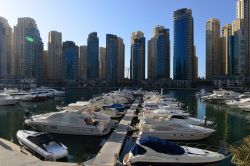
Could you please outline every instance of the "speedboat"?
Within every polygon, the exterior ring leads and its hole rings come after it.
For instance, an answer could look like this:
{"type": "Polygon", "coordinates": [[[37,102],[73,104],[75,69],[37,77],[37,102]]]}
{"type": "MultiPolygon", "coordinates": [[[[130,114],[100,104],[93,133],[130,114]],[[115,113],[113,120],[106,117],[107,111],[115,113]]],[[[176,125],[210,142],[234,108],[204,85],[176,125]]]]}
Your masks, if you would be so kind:
{"type": "Polygon", "coordinates": [[[28,119],[25,120],[25,124],[26,124],[39,131],[44,131],[50,133],[68,134],[77,135],[88,135],[103,136],[109,133],[111,129],[115,125],[113,121],[107,116],[99,112],[84,112],[80,113],[76,112],[71,112],[66,110],[64,111],[56,112],[38,115],[32,116],[28,119]]]}
{"type": "Polygon", "coordinates": [[[9,95],[4,93],[0,93],[0,106],[15,105],[18,101],[19,100],[9,95]]]}
{"type": "Polygon", "coordinates": [[[27,150],[33,153],[38,157],[44,160],[49,161],[54,161],[58,160],[67,159],[68,155],[68,151],[66,146],[59,142],[51,135],[47,133],[30,131],[26,130],[19,130],[16,135],[18,140],[21,145],[27,148],[27,150]]]}
{"type": "Polygon", "coordinates": [[[161,123],[163,122],[146,123],[145,121],[141,120],[137,126],[138,129],[140,130],[139,133],[142,137],[147,136],[151,136],[156,137],[161,139],[174,140],[183,141],[196,140],[200,140],[204,139],[208,137],[213,133],[216,131],[213,129],[203,127],[194,125],[184,124],[186,123],[174,122],[169,122],[161,123]]]}
{"type": "Polygon", "coordinates": [[[135,145],[131,148],[130,152],[125,155],[123,159],[123,164],[126,165],[196,165],[213,164],[225,160],[226,156],[217,152],[213,152],[213,151],[185,146],[180,146],[174,143],[170,142],[166,140],[162,140],[154,137],[147,137],[143,138],[140,138],[137,140],[135,145]]]}

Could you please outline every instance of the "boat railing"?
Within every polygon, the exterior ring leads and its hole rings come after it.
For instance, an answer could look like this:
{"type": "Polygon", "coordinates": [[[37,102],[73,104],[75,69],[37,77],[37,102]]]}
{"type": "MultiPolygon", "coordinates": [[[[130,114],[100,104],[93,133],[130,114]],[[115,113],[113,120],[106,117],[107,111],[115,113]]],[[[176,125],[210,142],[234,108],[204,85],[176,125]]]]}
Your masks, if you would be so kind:
{"type": "Polygon", "coordinates": [[[185,146],[195,148],[204,149],[202,150],[207,150],[215,152],[222,154],[226,157],[230,157],[231,155],[231,153],[227,147],[223,147],[211,145],[204,144],[194,143],[178,142],[175,143],[178,144],[180,146],[185,146]]]}

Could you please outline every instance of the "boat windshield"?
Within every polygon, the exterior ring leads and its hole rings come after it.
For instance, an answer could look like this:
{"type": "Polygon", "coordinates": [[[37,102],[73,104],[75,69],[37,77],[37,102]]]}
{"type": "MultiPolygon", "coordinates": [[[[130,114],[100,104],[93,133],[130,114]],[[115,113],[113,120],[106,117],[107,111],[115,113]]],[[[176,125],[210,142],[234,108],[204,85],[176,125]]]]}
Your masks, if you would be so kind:
{"type": "Polygon", "coordinates": [[[140,139],[139,142],[142,145],[148,147],[156,151],[157,152],[172,155],[183,155],[185,152],[185,150],[180,146],[174,143],[168,141],[153,137],[144,137],[140,139]]]}
{"type": "Polygon", "coordinates": [[[134,156],[138,155],[142,155],[146,153],[146,150],[144,148],[137,144],[136,144],[131,148],[131,152],[134,156]]]}

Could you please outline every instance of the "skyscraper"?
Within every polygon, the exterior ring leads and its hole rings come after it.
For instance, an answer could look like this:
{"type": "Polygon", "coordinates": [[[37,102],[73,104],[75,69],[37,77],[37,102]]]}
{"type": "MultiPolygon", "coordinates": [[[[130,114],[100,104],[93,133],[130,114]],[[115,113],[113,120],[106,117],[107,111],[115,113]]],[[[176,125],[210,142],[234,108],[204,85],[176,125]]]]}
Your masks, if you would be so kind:
{"type": "MultiPolygon", "coordinates": [[[[250,1],[248,0],[238,0],[237,3],[237,19],[240,19],[243,24],[243,28],[241,25],[241,30],[242,28],[243,30],[245,40],[246,50],[246,54],[247,72],[249,77],[250,75],[250,1]]],[[[241,31],[240,33],[242,33],[242,30],[241,31]]]]}
{"type": "Polygon", "coordinates": [[[61,82],[63,79],[63,64],[62,45],[62,33],[55,31],[50,31],[48,37],[48,75],[47,73],[49,81],[54,82],[61,82]]]}
{"type": "Polygon", "coordinates": [[[174,67],[173,71],[174,71],[173,75],[175,80],[186,80],[190,82],[192,82],[193,76],[193,66],[194,54],[193,47],[194,49],[193,22],[192,11],[193,10],[184,8],[185,9],[181,9],[174,12],[174,58],[173,67],[174,67]]]}
{"type": "Polygon", "coordinates": [[[193,79],[194,81],[197,80],[198,76],[198,58],[196,54],[196,46],[195,45],[193,51],[194,49],[194,54],[193,59],[194,57],[193,62],[193,79]]]}
{"type": "Polygon", "coordinates": [[[1,17],[0,18],[0,77],[4,77],[10,74],[11,74],[11,53],[12,49],[11,45],[12,35],[12,30],[8,23],[8,22],[5,18],[1,17]]]}
{"type": "Polygon", "coordinates": [[[85,80],[87,77],[87,46],[80,46],[80,51],[79,55],[80,53],[79,60],[79,76],[80,78],[85,80]]]}
{"type": "Polygon", "coordinates": [[[87,40],[87,78],[90,79],[98,79],[99,75],[99,39],[96,32],[92,32],[94,33],[90,33],[87,40]]]}
{"type": "Polygon", "coordinates": [[[220,53],[220,21],[217,19],[216,19],[212,18],[214,19],[209,19],[206,24],[206,79],[211,79],[215,76],[219,76],[220,74],[220,58],[221,60],[220,53]]]}
{"type": "Polygon", "coordinates": [[[77,79],[78,79],[78,62],[79,50],[78,45],[77,47],[73,41],[65,41],[67,42],[63,42],[63,50],[64,66],[63,64],[64,70],[63,75],[64,81],[73,81],[77,79]]]}
{"type": "Polygon", "coordinates": [[[42,76],[43,58],[43,43],[38,29],[34,19],[27,17],[23,17],[25,18],[18,18],[18,22],[16,26],[14,28],[14,55],[12,59],[13,61],[13,69],[16,76],[23,76],[27,78],[33,79],[35,78],[38,82],[41,81],[42,76]]]}
{"type": "Polygon", "coordinates": [[[48,79],[48,73],[49,75],[48,68],[48,51],[46,50],[44,50],[43,55],[43,79],[46,80],[48,79]]]}
{"type": "Polygon", "coordinates": [[[106,76],[108,84],[114,86],[124,77],[124,47],[123,40],[115,35],[109,34],[107,34],[106,37],[106,76]]]}
{"type": "Polygon", "coordinates": [[[142,84],[143,80],[145,80],[145,40],[144,33],[140,31],[136,31],[138,32],[133,32],[131,36],[131,50],[130,69],[130,79],[132,79],[134,85],[138,85],[142,84]]]}
{"type": "Polygon", "coordinates": [[[150,80],[169,79],[170,79],[170,47],[169,30],[162,26],[158,26],[154,28],[153,36],[148,42],[148,77],[150,80]]]}
{"type": "Polygon", "coordinates": [[[117,61],[118,67],[118,75],[117,77],[119,83],[124,77],[125,60],[125,46],[122,38],[118,37],[118,63],[117,61]]]}
{"type": "Polygon", "coordinates": [[[106,48],[104,47],[100,47],[100,51],[99,64],[99,75],[100,79],[106,80],[106,74],[107,76],[106,71],[106,64],[107,66],[106,57],[106,48]]]}
{"type": "Polygon", "coordinates": [[[230,51],[232,48],[232,42],[230,42],[232,38],[232,25],[230,24],[225,25],[222,29],[222,35],[220,43],[221,56],[220,75],[225,75],[229,74],[229,65],[228,67],[229,61],[230,51]]]}
{"type": "Polygon", "coordinates": [[[242,75],[247,76],[248,72],[247,60],[248,60],[247,54],[247,50],[246,39],[245,40],[246,35],[245,34],[246,32],[244,28],[244,23],[242,19],[236,19],[232,24],[232,33],[231,42],[230,46],[233,47],[229,52],[229,74],[236,75],[242,75]]]}

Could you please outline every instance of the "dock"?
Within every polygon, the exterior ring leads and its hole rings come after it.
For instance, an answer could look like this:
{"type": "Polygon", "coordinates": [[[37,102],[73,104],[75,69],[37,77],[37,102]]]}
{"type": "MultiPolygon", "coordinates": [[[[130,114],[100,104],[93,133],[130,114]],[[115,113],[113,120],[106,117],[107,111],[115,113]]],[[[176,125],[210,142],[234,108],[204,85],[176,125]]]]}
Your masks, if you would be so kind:
{"type": "Polygon", "coordinates": [[[95,158],[92,159],[85,162],[84,161],[84,166],[113,166],[117,164],[119,165],[119,155],[122,148],[127,135],[128,129],[134,116],[139,103],[139,100],[137,99],[126,113],[120,122],[117,127],[113,132],[109,138],[103,146],[95,158]]]}
{"type": "Polygon", "coordinates": [[[30,165],[39,166],[75,166],[79,165],[90,166],[113,166],[119,164],[119,155],[123,146],[125,139],[126,139],[128,130],[131,124],[133,117],[134,119],[136,109],[138,108],[139,100],[137,99],[127,111],[115,130],[114,130],[109,138],[96,156],[96,157],[83,163],[72,163],[54,162],[42,161],[37,158],[17,145],[7,140],[0,138],[0,165],[3,166],[21,166],[19,165],[26,166],[30,165]]]}
{"type": "Polygon", "coordinates": [[[0,138],[0,165],[3,166],[45,166],[76,166],[78,165],[74,163],[70,163],[54,162],[42,161],[37,158],[26,151],[21,149],[21,147],[11,142],[4,139],[0,138]]]}

